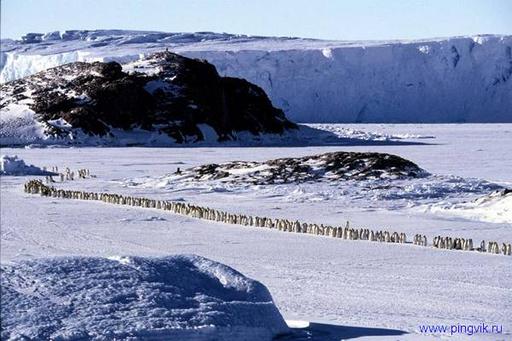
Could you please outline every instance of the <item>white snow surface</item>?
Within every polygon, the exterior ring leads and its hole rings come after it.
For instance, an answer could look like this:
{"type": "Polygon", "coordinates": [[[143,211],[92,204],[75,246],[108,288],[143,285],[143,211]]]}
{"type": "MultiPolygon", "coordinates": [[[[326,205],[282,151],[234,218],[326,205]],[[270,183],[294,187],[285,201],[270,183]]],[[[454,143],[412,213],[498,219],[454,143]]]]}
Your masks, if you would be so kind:
{"type": "Polygon", "coordinates": [[[197,256],[178,255],[159,258],[129,257],[64,257],[24,261],[2,266],[2,314],[2,339],[65,340],[89,339],[100,340],[138,340],[142,339],[161,340],[271,340],[276,336],[289,332],[288,327],[273,302],[270,293],[264,285],[245,276],[225,265],[197,256]]]}
{"type": "Polygon", "coordinates": [[[437,213],[452,215],[474,220],[480,220],[497,223],[508,223],[512,224],[512,193],[505,195],[499,195],[499,191],[489,195],[483,196],[472,201],[453,204],[445,201],[429,205],[425,208],[435,213],[437,213]]]}
{"type": "Polygon", "coordinates": [[[31,165],[27,165],[23,160],[19,158],[15,155],[2,155],[0,158],[0,175],[11,175],[15,176],[36,175],[52,175],[53,173],[44,170],[38,167],[31,165]]]}
{"type": "Polygon", "coordinates": [[[145,54],[166,49],[191,57],[206,59],[217,67],[219,74],[244,78],[262,87],[276,106],[282,108],[290,119],[301,122],[512,122],[512,35],[486,35],[432,39],[416,41],[332,41],[278,37],[259,37],[206,32],[192,33],[174,33],[108,30],[63,32],[61,37],[55,34],[28,42],[2,40],[0,81],[4,82],[32,74],[47,68],[75,61],[115,60],[124,63],[135,61],[145,54]]]}
{"type": "MultiPolygon", "coordinates": [[[[339,340],[357,337],[361,340],[468,340],[468,335],[439,334],[426,336],[418,332],[419,324],[495,324],[503,326],[503,334],[479,334],[472,337],[479,340],[511,339],[512,319],[509,308],[512,304],[511,257],[471,252],[441,250],[416,246],[343,240],[202,221],[157,210],[118,206],[95,202],[40,197],[23,193],[22,184],[28,179],[20,177],[1,177],[1,243],[0,256],[3,264],[42,257],[75,256],[109,257],[113,255],[164,256],[171,254],[195,254],[221,262],[265,284],[284,318],[294,327],[301,326],[303,340],[339,340]]],[[[39,165],[89,169],[97,178],[56,183],[56,187],[125,194],[185,202],[221,209],[230,212],[291,219],[339,226],[349,220],[352,226],[406,232],[410,241],[414,233],[426,234],[430,244],[435,235],[472,238],[477,243],[483,241],[512,242],[512,222],[488,222],[484,209],[473,217],[454,215],[449,212],[432,212],[426,207],[445,200],[450,206],[473,202],[499,189],[512,187],[512,124],[471,124],[417,125],[373,124],[333,126],[329,130],[343,132],[345,128],[369,136],[435,136],[431,144],[397,144],[300,147],[276,147],[90,148],[3,148],[2,153],[17,154],[27,162],[39,165]],[[398,155],[414,162],[431,173],[433,177],[410,182],[339,183],[329,187],[324,185],[257,187],[231,187],[212,182],[183,185],[176,181],[165,183],[167,174],[206,163],[219,163],[237,160],[263,160],[311,155],[338,150],[384,152],[398,155]],[[377,187],[390,184],[389,190],[377,187]]]]}

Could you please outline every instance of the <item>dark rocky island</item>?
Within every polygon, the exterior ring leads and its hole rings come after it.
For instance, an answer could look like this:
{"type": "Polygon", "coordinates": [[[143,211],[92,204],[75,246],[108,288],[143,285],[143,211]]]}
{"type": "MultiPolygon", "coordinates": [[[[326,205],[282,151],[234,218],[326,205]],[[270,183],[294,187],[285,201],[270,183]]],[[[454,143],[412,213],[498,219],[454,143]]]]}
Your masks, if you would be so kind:
{"type": "Polygon", "coordinates": [[[206,140],[205,131],[212,132],[216,141],[235,140],[239,132],[247,132],[254,135],[265,134],[281,134],[290,129],[295,129],[297,125],[287,120],[282,110],[275,108],[261,88],[243,79],[219,76],[214,66],[203,60],[191,59],[167,51],[153,54],[141,60],[123,67],[116,62],[77,62],[53,68],[28,77],[1,85],[2,97],[0,109],[13,105],[24,105],[34,112],[34,119],[43,125],[45,134],[54,138],[76,140],[77,131],[89,137],[115,136],[115,131],[145,131],[170,137],[178,143],[206,140]]]}
{"type": "Polygon", "coordinates": [[[185,170],[179,176],[196,180],[218,180],[226,182],[243,183],[251,183],[261,185],[319,181],[359,180],[376,179],[392,179],[419,178],[429,174],[413,162],[392,154],[369,152],[345,152],[341,151],[294,158],[283,158],[270,160],[262,162],[244,161],[235,161],[219,164],[207,164],[185,170]]]}

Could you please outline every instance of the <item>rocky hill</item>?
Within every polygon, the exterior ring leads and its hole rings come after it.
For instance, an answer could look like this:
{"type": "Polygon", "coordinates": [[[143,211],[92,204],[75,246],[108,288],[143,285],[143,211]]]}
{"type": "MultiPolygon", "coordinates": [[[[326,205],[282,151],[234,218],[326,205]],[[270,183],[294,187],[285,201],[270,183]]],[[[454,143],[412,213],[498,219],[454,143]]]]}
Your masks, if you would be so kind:
{"type": "Polygon", "coordinates": [[[184,170],[173,176],[176,180],[185,181],[200,181],[217,180],[232,183],[249,183],[261,185],[308,182],[313,181],[333,181],[352,180],[416,178],[423,177],[429,174],[413,162],[392,154],[369,152],[346,152],[340,151],[294,158],[283,158],[270,160],[262,162],[250,161],[235,161],[219,164],[207,164],[184,170]]]}
{"type": "MultiPolygon", "coordinates": [[[[288,130],[296,128],[295,124],[289,121],[281,110],[274,107],[263,90],[259,87],[243,79],[219,76],[214,66],[203,60],[191,59],[166,51],[155,53],[123,67],[118,62],[76,62],[52,68],[28,77],[6,83],[1,85],[2,96],[0,107],[3,117],[15,117],[15,124],[26,124],[28,130],[34,130],[40,138],[59,139],[74,144],[93,138],[123,139],[126,134],[139,134],[145,141],[149,134],[153,139],[177,143],[195,142],[207,140],[218,141],[235,140],[238,133],[263,134],[282,134],[288,130]]],[[[4,144],[9,144],[8,129],[4,128],[1,135],[4,144]]],[[[131,138],[129,143],[138,144],[137,139],[131,138]]],[[[14,129],[15,135],[21,129],[14,129]]]]}

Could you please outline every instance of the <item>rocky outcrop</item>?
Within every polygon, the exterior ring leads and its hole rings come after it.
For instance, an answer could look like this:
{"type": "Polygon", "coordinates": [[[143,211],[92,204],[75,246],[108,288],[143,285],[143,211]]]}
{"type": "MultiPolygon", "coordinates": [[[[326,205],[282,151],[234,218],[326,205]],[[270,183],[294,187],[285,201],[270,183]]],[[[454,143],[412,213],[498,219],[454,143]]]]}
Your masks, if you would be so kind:
{"type": "Polygon", "coordinates": [[[414,178],[426,176],[428,173],[412,162],[398,156],[384,153],[364,152],[332,152],[323,154],[294,158],[285,158],[270,160],[264,162],[236,161],[219,164],[207,164],[185,170],[180,174],[184,179],[205,180],[219,180],[227,182],[244,183],[251,183],[260,185],[290,183],[295,182],[320,181],[359,180],[392,178],[414,178]]]}
{"type": "Polygon", "coordinates": [[[165,135],[179,143],[203,141],[206,137],[205,133],[211,133],[219,141],[235,139],[238,132],[249,132],[255,135],[268,133],[281,134],[287,130],[296,128],[295,124],[289,121],[281,110],[274,107],[261,88],[242,79],[219,76],[214,66],[205,61],[187,58],[166,51],[154,54],[124,67],[116,62],[97,62],[91,63],[77,62],[49,69],[26,78],[4,84],[0,87],[4,96],[0,103],[0,110],[9,110],[9,106],[24,105],[34,112],[34,118],[45,127],[45,134],[71,140],[78,130],[91,136],[115,135],[115,130],[130,131],[135,129],[165,135]]]}

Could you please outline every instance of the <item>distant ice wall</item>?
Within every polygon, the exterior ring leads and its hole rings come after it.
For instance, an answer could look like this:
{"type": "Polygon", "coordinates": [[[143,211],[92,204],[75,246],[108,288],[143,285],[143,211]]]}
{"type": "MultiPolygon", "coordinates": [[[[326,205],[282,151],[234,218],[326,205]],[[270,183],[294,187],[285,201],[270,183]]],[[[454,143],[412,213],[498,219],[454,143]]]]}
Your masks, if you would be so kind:
{"type": "Polygon", "coordinates": [[[397,44],[369,47],[345,47],[316,50],[218,52],[213,51],[185,53],[189,55],[204,58],[216,65],[221,74],[245,78],[263,87],[277,106],[283,108],[291,119],[304,122],[506,122],[512,122],[512,37],[504,40],[493,38],[482,40],[466,38],[427,43],[397,44]]]}
{"type": "Polygon", "coordinates": [[[124,62],[136,59],[140,53],[165,49],[167,45],[172,50],[188,56],[206,59],[215,65],[221,74],[244,78],[261,86],[269,95],[275,105],[282,108],[293,121],[308,122],[512,122],[512,36],[478,36],[413,42],[367,43],[326,42],[295,39],[254,37],[234,40],[233,36],[217,36],[210,34],[206,38],[188,37],[189,41],[177,46],[174,40],[184,38],[172,36],[149,42],[146,34],[143,43],[131,36],[113,39],[108,39],[85,46],[77,43],[73,51],[62,47],[65,42],[58,42],[38,55],[38,49],[33,47],[27,52],[21,52],[19,46],[3,54],[0,60],[2,68],[0,75],[1,82],[25,76],[49,67],[78,60],[116,60],[124,62]]]}

